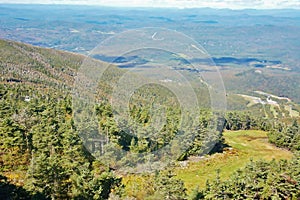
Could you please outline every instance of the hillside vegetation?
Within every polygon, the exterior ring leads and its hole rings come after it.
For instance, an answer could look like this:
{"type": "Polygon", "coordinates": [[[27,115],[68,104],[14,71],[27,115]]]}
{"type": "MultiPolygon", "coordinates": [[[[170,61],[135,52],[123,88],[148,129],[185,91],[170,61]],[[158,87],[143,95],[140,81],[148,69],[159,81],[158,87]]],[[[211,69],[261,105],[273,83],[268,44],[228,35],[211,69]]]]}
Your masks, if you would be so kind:
{"type": "MultiPolygon", "coordinates": [[[[125,119],[121,128],[114,118],[115,113],[111,101],[113,85],[126,71],[113,66],[107,70],[94,91],[95,99],[91,112],[74,108],[72,96],[74,80],[85,57],[84,56],[48,49],[39,48],[16,42],[0,40],[0,67],[1,71],[0,98],[0,199],[106,199],[110,198],[121,199],[131,198],[142,199],[196,199],[235,198],[240,195],[240,199],[247,197],[266,199],[275,190],[278,198],[293,199],[300,197],[299,162],[298,158],[300,129],[296,118],[267,120],[262,116],[243,111],[227,112],[224,117],[221,113],[214,113],[206,108],[200,109],[199,118],[187,115],[184,116],[187,129],[180,129],[181,108],[173,93],[162,87],[151,85],[143,87],[132,95],[129,104],[129,113],[133,120],[125,119]],[[164,170],[153,170],[143,174],[131,174],[128,169],[135,169],[137,163],[147,160],[155,163],[158,159],[167,160],[167,154],[156,155],[156,151],[166,147],[167,153],[174,155],[173,159],[164,170]],[[154,131],[150,125],[155,119],[151,113],[153,108],[158,105],[163,105],[166,121],[159,133],[154,131]],[[89,139],[97,139],[98,133],[105,134],[106,150],[104,154],[91,143],[89,139]],[[185,170],[178,167],[179,163],[193,157],[201,160],[194,162],[190,161],[185,170]],[[96,126],[87,118],[94,113],[96,120],[96,126]],[[85,123],[78,124],[75,117],[78,113],[82,114],[80,119],[85,123]],[[280,147],[289,149],[290,151],[280,149],[268,143],[269,141],[280,147]],[[212,181],[204,185],[204,175],[212,181]],[[283,157],[286,161],[269,161],[273,158],[277,160],[283,157]],[[246,177],[259,177],[251,182],[246,177]],[[143,153],[149,155],[144,157],[135,156],[143,153]],[[231,172],[242,167],[231,176],[231,172]],[[139,125],[140,129],[134,129],[135,125],[139,125]],[[245,165],[252,157],[253,161],[245,165]],[[205,153],[212,155],[202,157],[205,153]],[[194,189],[198,185],[202,188],[194,189]]],[[[99,68],[105,64],[101,61],[92,60],[99,68]]]]}
{"type": "MultiPolygon", "coordinates": [[[[71,96],[71,91],[77,71],[84,60],[83,56],[47,49],[40,48],[10,41],[0,40],[1,60],[1,74],[0,97],[1,108],[0,133],[1,137],[0,144],[0,158],[3,187],[11,187],[10,183],[20,187],[24,194],[16,194],[16,199],[25,194],[29,198],[33,197],[50,199],[78,198],[91,199],[108,198],[109,193],[120,185],[120,179],[115,176],[110,167],[116,169],[120,166],[127,166],[139,161],[132,157],[130,153],[149,153],[170,143],[179,132],[178,119],[180,115],[180,109],[173,96],[164,89],[151,85],[138,92],[133,96],[130,109],[131,115],[134,120],[146,128],[130,134],[119,128],[114,120],[113,111],[109,101],[111,94],[111,84],[125,72],[113,67],[105,72],[106,76],[100,80],[96,95],[97,103],[94,111],[98,118],[99,132],[105,131],[112,146],[119,151],[123,151],[122,159],[111,157],[106,158],[104,163],[96,159],[97,152],[90,151],[88,140],[82,141],[82,131],[88,130],[89,122],[79,126],[74,122],[74,114],[71,96]],[[159,103],[165,105],[167,121],[160,133],[153,138],[149,137],[152,130],[148,125],[151,121],[151,106],[159,103]]],[[[198,154],[205,151],[206,142],[203,138],[209,128],[217,125],[209,123],[212,116],[209,110],[202,110],[203,116],[200,121],[196,122],[197,132],[185,134],[192,136],[196,134],[194,140],[188,139],[185,143],[185,151],[174,154],[179,159],[185,159],[188,155],[198,154]]],[[[1,193],[4,198],[11,198],[16,188],[10,188],[13,190],[1,193]]],[[[216,133],[214,140],[218,143],[221,135],[216,133]]],[[[87,138],[91,137],[92,131],[84,133],[87,138]]],[[[133,124],[127,124],[129,132],[136,131],[130,128],[133,124]]],[[[101,67],[103,63],[99,61],[93,61],[101,67]]],[[[179,145],[173,141],[171,145],[179,145]]],[[[89,114],[83,112],[85,117],[89,114]]]]}

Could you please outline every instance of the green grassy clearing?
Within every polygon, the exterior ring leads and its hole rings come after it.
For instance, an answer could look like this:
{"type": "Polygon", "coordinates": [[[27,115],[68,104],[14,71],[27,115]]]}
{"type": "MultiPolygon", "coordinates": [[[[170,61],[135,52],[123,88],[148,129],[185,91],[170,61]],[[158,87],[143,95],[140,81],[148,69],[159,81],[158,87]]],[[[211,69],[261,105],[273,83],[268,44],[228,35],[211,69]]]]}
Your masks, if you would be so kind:
{"type": "Polygon", "coordinates": [[[286,150],[278,148],[268,142],[267,133],[262,131],[228,131],[224,132],[224,136],[226,143],[231,147],[223,153],[218,153],[211,156],[206,156],[201,160],[196,162],[190,161],[187,168],[177,168],[176,171],[177,177],[183,179],[189,191],[198,186],[203,189],[207,180],[213,180],[216,176],[216,171],[220,168],[220,175],[223,180],[227,178],[236,170],[245,166],[251,159],[254,160],[265,159],[263,160],[282,159],[291,159],[292,153],[286,150]]]}

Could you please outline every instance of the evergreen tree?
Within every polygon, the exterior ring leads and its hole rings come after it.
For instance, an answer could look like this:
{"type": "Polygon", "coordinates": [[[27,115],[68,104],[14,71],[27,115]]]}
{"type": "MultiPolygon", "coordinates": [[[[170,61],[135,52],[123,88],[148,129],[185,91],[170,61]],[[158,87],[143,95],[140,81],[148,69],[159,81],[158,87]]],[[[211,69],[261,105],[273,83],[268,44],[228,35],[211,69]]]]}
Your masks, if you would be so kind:
{"type": "Polygon", "coordinates": [[[177,179],[172,171],[173,170],[166,170],[156,174],[155,179],[154,186],[155,194],[154,192],[154,197],[162,199],[171,200],[180,200],[187,199],[186,189],[182,180],[177,179]]]}

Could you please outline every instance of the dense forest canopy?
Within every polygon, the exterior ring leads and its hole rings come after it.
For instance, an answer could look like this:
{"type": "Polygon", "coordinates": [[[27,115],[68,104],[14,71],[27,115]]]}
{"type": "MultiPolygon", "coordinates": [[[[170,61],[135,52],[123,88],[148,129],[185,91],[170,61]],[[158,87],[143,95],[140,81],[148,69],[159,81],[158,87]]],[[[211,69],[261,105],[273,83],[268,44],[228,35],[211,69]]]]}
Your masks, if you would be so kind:
{"type": "MultiPolygon", "coordinates": [[[[300,165],[299,161],[300,137],[299,119],[294,117],[271,119],[260,113],[248,111],[228,111],[225,115],[215,112],[204,106],[199,111],[199,117],[185,120],[193,129],[186,130],[180,128],[181,112],[180,106],[174,95],[165,88],[154,85],[145,86],[132,95],[129,104],[129,113],[132,120],[124,121],[122,128],[116,123],[114,109],[110,102],[112,88],[108,81],[112,82],[123,74],[124,70],[113,66],[107,73],[106,80],[100,80],[96,91],[97,101],[93,107],[97,125],[88,122],[77,124],[72,97],[72,86],[76,72],[83,61],[84,56],[53,50],[40,48],[15,42],[0,40],[0,66],[1,70],[0,103],[0,199],[106,199],[110,198],[163,199],[269,199],[271,196],[278,199],[300,199],[300,165]],[[262,130],[268,132],[269,141],[280,148],[286,148],[295,153],[293,160],[249,162],[246,167],[233,173],[229,179],[224,181],[219,178],[208,182],[205,188],[196,188],[188,195],[184,182],[176,177],[174,170],[180,161],[186,161],[189,157],[222,152],[226,146],[222,133],[225,130],[262,130]],[[129,192],[130,184],[121,180],[129,173],[128,169],[146,161],[155,164],[158,159],[166,160],[167,165],[161,170],[147,169],[148,173],[138,174],[136,185],[138,192],[129,192]],[[151,113],[156,105],[163,105],[157,112],[163,112],[167,121],[158,133],[154,133],[150,125],[155,119],[151,113]],[[105,143],[97,146],[88,139],[98,139],[97,133],[104,134],[105,143]],[[171,161],[164,153],[173,155],[171,161]],[[159,149],[164,149],[163,153],[157,155],[159,149]],[[105,147],[105,153],[100,149],[105,147]],[[134,130],[134,126],[141,127],[134,130]],[[91,127],[96,129],[91,131],[91,127]]],[[[82,110],[80,120],[88,119],[89,113],[82,110]]],[[[201,87],[198,92],[203,95],[206,89],[201,87]]]]}

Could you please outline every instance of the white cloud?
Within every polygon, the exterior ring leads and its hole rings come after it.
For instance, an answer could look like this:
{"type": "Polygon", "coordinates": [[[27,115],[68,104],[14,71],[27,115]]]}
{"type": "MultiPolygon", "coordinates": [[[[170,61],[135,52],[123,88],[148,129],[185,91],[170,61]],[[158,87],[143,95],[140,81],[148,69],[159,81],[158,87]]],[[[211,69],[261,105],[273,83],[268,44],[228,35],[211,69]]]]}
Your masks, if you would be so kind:
{"type": "MultiPolygon", "coordinates": [[[[300,9],[300,0],[15,0],[14,3],[24,3],[29,4],[27,3],[44,4],[74,4],[93,5],[116,6],[121,6],[144,7],[174,7],[185,8],[202,7],[225,8],[239,9],[248,8],[260,9],[283,8],[296,8],[300,9]]],[[[11,0],[0,0],[0,3],[11,3],[11,0]]]]}

